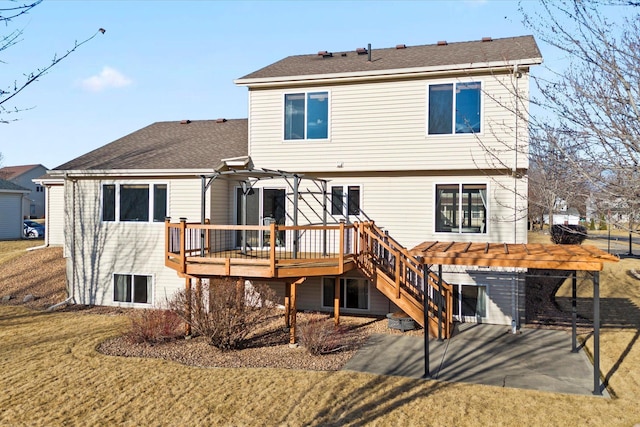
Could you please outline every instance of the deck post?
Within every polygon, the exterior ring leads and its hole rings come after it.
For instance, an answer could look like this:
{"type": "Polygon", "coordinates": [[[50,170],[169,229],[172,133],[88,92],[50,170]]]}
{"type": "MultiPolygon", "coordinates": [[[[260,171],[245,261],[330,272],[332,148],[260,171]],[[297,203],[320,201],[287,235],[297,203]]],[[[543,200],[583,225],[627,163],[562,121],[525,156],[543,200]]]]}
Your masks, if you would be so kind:
{"type": "Polygon", "coordinates": [[[442,310],[443,298],[442,291],[443,275],[442,266],[440,263],[438,266],[438,295],[437,299],[438,321],[438,341],[443,341],[442,330],[442,310]]]}
{"type": "Polygon", "coordinates": [[[270,269],[270,273],[271,277],[276,277],[276,225],[273,221],[269,226],[270,237],[269,244],[270,269]]]}
{"type": "Polygon", "coordinates": [[[199,318],[203,310],[202,301],[203,301],[202,296],[202,279],[198,277],[197,279],[196,277],[196,286],[194,304],[195,302],[195,315],[199,318]]]}
{"type": "Polygon", "coordinates": [[[291,287],[291,283],[286,281],[285,286],[284,311],[285,311],[285,328],[289,329],[290,327],[290,303],[291,287]]]}
{"type": "Polygon", "coordinates": [[[297,285],[299,281],[295,281],[290,284],[290,309],[291,313],[290,326],[290,345],[294,345],[297,343],[296,338],[296,322],[297,318],[296,297],[296,291],[297,285]]]}
{"type": "Polygon", "coordinates": [[[340,284],[341,280],[340,277],[336,277],[334,283],[334,323],[337,327],[339,325],[340,297],[340,284]]]}
{"type": "Polygon", "coordinates": [[[423,284],[423,315],[424,327],[423,331],[424,339],[424,361],[425,369],[424,373],[423,378],[431,378],[430,372],[429,361],[430,356],[429,343],[430,334],[429,327],[428,311],[429,297],[427,285],[428,269],[427,265],[423,263],[423,273],[424,277],[423,284]]]}
{"type": "Polygon", "coordinates": [[[171,232],[170,223],[171,217],[165,217],[165,264],[169,257],[170,247],[171,232]]]}
{"type": "Polygon", "coordinates": [[[192,302],[191,293],[191,279],[188,275],[185,279],[185,288],[186,302],[185,306],[187,321],[185,324],[185,335],[190,336],[192,331],[191,330],[192,311],[191,300],[192,302]]]}
{"type": "Polygon", "coordinates": [[[595,271],[593,278],[593,292],[594,318],[593,322],[594,332],[594,348],[593,352],[594,362],[594,387],[593,394],[596,395],[601,396],[602,392],[600,384],[600,309],[599,286],[599,271],[595,271]]]}
{"type": "Polygon", "coordinates": [[[183,273],[186,271],[186,222],[187,218],[183,217],[180,217],[180,255],[181,267],[180,272],[183,273]]]}
{"type": "Polygon", "coordinates": [[[577,271],[573,271],[572,280],[572,345],[571,352],[574,353],[578,352],[577,345],[577,271]]]}

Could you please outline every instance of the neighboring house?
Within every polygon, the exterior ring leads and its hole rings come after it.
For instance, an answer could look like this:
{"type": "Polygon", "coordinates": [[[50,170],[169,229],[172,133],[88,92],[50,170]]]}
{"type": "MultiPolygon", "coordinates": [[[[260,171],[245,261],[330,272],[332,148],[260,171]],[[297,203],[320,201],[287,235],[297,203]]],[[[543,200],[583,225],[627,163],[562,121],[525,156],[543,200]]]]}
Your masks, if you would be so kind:
{"type": "MultiPolygon", "coordinates": [[[[554,225],[580,225],[580,215],[578,209],[573,207],[569,207],[564,209],[560,211],[554,212],[553,217],[553,221],[554,225]]],[[[545,214],[543,217],[545,224],[549,224],[549,215],[545,214]]]]}
{"type": "MultiPolygon", "coordinates": [[[[240,252],[271,245],[286,251],[303,243],[320,253],[319,237],[311,237],[311,228],[274,235],[263,227],[372,221],[407,249],[425,241],[489,242],[527,243],[526,203],[526,184],[528,131],[526,115],[529,93],[529,67],[543,62],[533,36],[503,39],[381,49],[291,56],[235,81],[249,90],[249,120],[159,122],[49,171],[50,180],[64,180],[66,257],[71,295],[80,303],[142,307],[159,306],[178,289],[185,287],[184,273],[177,274],[168,253],[187,259],[172,247],[175,238],[189,240],[188,252],[197,257],[199,237],[213,246],[221,225],[245,224],[261,231],[255,235],[238,227],[229,235],[227,245],[236,245],[240,252]],[[204,215],[213,225],[198,237],[163,225],[164,216],[199,223],[204,215]]],[[[457,267],[444,270],[444,279],[453,286],[453,316],[458,320],[502,324],[520,323],[524,312],[524,272],[519,270],[493,270],[457,267]]],[[[381,315],[399,308],[361,269],[351,267],[339,276],[321,274],[309,268],[295,298],[298,309],[331,311],[338,304],[343,312],[381,315]]],[[[270,283],[280,295],[289,295],[290,282],[274,280],[270,283]]],[[[225,274],[234,276],[234,267],[227,262],[225,274]]],[[[204,262],[197,271],[210,271],[204,262]]],[[[292,264],[301,248],[295,247],[292,264]]]]}
{"type": "Polygon", "coordinates": [[[24,187],[18,185],[8,180],[0,179],[0,240],[19,239],[23,237],[23,220],[25,213],[23,200],[27,198],[30,190],[24,187]]]}
{"type": "Polygon", "coordinates": [[[43,218],[45,215],[45,188],[32,180],[42,176],[47,172],[47,168],[40,164],[31,165],[9,166],[0,168],[0,179],[5,179],[32,191],[24,201],[25,205],[24,209],[25,215],[31,218],[43,218]]]}

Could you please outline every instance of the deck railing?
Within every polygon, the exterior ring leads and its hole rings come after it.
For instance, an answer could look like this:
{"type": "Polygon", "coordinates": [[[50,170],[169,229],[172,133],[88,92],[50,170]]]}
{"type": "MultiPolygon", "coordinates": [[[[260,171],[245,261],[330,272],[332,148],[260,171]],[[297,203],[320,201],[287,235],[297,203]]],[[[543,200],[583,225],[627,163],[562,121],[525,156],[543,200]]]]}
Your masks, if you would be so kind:
{"type": "Polygon", "coordinates": [[[273,263],[289,261],[334,261],[341,265],[347,257],[353,257],[355,253],[356,229],[353,225],[344,223],[321,226],[310,225],[304,226],[290,226],[271,224],[266,226],[246,225],[221,225],[189,223],[181,219],[180,223],[173,223],[166,219],[166,239],[165,262],[184,274],[187,261],[198,262],[199,258],[206,259],[210,262],[217,259],[222,260],[231,259],[264,260],[273,263]]]}

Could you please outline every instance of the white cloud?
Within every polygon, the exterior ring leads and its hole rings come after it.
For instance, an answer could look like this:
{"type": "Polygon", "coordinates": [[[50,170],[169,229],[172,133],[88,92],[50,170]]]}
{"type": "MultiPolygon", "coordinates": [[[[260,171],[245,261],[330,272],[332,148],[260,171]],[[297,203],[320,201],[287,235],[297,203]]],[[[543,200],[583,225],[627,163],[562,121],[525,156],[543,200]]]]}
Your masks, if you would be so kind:
{"type": "Polygon", "coordinates": [[[93,92],[99,92],[109,88],[119,88],[127,86],[131,84],[132,80],[127,77],[117,70],[109,66],[105,66],[100,73],[82,80],[81,84],[84,89],[93,92]]]}

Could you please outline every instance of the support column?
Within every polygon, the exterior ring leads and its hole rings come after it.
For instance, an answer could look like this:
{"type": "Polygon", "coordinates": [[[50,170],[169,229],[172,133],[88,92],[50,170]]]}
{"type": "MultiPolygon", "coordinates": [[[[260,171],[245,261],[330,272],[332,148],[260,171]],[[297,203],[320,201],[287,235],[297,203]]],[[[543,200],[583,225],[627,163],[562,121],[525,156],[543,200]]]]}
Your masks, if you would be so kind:
{"type": "Polygon", "coordinates": [[[185,335],[190,336],[192,332],[190,323],[192,319],[191,292],[191,279],[188,275],[185,280],[185,288],[186,302],[185,306],[186,314],[188,320],[185,324],[185,335]]]}
{"type": "Polygon", "coordinates": [[[577,271],[574,271],[572,278],[572,350],[571,348],[572,353],[578,352],[577,345],[577,271]]]}
{"type": "MultiPolygon", "coordinates": [[[[206,178],[203,174],[201,177],[201,224],[203,225],[205,224],[206,208],[206,188],[207,190],[206,182],[206,178]]],[[[200,256],[203,257],[205,256],[205,230],[201,228],[200,233],[200,246],[201,244],[200,252],[200,256]]]]}
{"type": "Polygon", "coordinates": [[[429,363],[430,353],[429,346],[430,336],[428,320],[429,293],[428,292],[427,281],[429,270],[427,266],[423,263],[423,275],[424,279],[423,292],[423,300],[424,342],[424,361],[425,369],[424,373],[423,378],[431,378],[430,371],[429,363]]]}
{"type": "MultiPolygon", "coordinates": [[[[299,182],[300,178],[298,176],[294,176],[294,183],[293,188],[294,192],[293,209],[294,209],[293,214],[293,225],[296,227],[298,226],[298,210],[299,182]]],[[[297,260],[299,248],[299,232],[296,228],[293,233],[293,252],[292,257],[297,260]]]]}
{"type": "Polygon", "coordinates": [[[290,327],[290,303],[291,287],[291,283],[287,282],[286,281],[285,288],[284,308],[285,314],[285,328],[289,329],[290,327]]]}
{"type": "Polygon", "coordinates": [[[340,284],[341,280],[339,276],[335,278],[334,287],[334,323],[337,327],[339,325],[339,321],[340,301],[340,284]]]}
{"type": "Polygon", "coordinates": [[[290,308],[291,312],[290,325],[290,345],[293,345],[297,343],[296,334],[296,322],[297,318],[296,297],[296,290],[298,281],[294,281],[290,286],[290,303],[291,307],[290,308]]]}
{"type": "Polygon", "coordinates": [[[593,323],[594,331],[594,347],[593,351],[594,355],[594,387],[593,394],[601,397],[602,393],[600,382],[600,310],[599,287],[599,271],[594,272],[593,283],[594,317],[593,323]]]}

